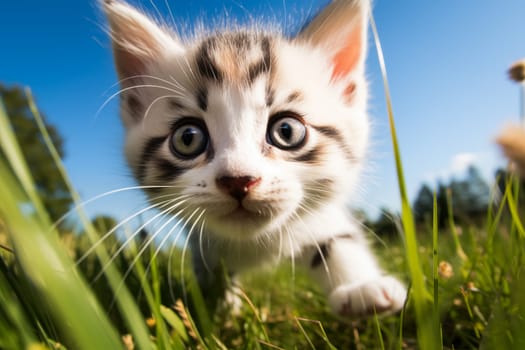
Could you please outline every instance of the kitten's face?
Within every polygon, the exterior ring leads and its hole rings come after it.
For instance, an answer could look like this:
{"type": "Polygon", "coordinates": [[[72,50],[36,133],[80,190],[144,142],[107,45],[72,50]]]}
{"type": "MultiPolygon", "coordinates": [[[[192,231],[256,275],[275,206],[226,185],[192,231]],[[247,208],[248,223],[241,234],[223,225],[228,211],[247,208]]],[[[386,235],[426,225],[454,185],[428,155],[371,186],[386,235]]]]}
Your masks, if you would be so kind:
{"type": "MultiPolygon", "coordinates": [[[[239,239],[250,238],[286,229],[286,225],[307,215],[314,215],[318,208],[334,201],[341,201],[355,183],[365,151],[368,129],[365,107],[366,89],[360,60],[353,63],[350,70],[338,71],[332,55],[316,47],[308,40],[290,40],[260,33],[241,32],[223,34],[206,38],[185,47],[166,34],[161,38],[147,38],[155,41],[149,48],[157,51],[138,63],[130,59],[129,49],[124,60],[115,57],[121,78],[132,78],[123,81],[122,117],[127,128],[126,153],[130,165],[140,183],[147,186],[156,185],[168,187],[147,191],[151,200],[160,204],[168,199],[179,198],[176,202],[164,205],[162,209],[175,205],[172,212],[186,218],[204,215],[207,230],[226,238],[239,239]],[[138,69],[140,74],[127,72],[138,69]]],[[[143,16],[126,7],[133,15],[143,16]]],[[[112,28],[120,26],[113,19],[112,28]]]]}

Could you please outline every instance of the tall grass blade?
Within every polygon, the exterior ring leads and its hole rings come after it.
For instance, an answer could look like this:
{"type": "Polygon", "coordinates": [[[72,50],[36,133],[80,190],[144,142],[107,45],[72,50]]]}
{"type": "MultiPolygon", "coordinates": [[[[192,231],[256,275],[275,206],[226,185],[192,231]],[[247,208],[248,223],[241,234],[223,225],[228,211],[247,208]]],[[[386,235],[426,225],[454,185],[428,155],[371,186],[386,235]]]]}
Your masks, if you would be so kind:
{"type": "Polygon", "coordinates": [[[26,348],[35,343],[36,341],[35,335],[31,332],[31,326],[23,311],[23,307],[20,300],[17,296],[13,286],[10,282],[8,268],[0,256],[0,305],[3,305],[0,309],[0,338],[0,349],[11,349],[26,348]]]}
{"type": "MultiPolygon", "coordinates": [[[[157,268],[157,262],[155,257],[152,257],[149,266],[152,272],[152,278],[153,288],[148,284],[147,271],[142,263],[141,259],[133,259],[134,271],[140,282],[144,295],[151,310],[155,324],[157,337],[156,338],[157,349],[170,349],[174,350],[183,349],[183,345],[176,342],[170,345],[169,333],[166,325],[164,321],[166,319],[161,311],[163,307],[160,301],[160,297],[158,289],[159,279],[157,268]]],[[[133,257],[137,255],[136,243],[132,241],[130,244],[129,251],[133,257]]],[[[185,334],[180,334],[177,335],[186,336],[185,334]]]]}
{"type": "MultiPolygon", "coordinates": [[[[127,288],[122,288],[122,278],[115,267],[111,264],[107,263],[110,259],[107,253],[100,244],[95,251],[98,258],[103,266],[108,265],[104,273],[114,293],[121,312],[129,328],[134,336],[134,340],[141,349],[148,349],[152,346],[149,340],[149,335],[143,318],[134,300],[131,296],[127,288]]],[[[42,117],[37,108],[31,93],[30,89],[25,89],[28,99],[30,108],[33,114],[47,148],[48,148],[59,171],[73,199],[76,206],[79,218],[92,244],[95,244],[99,239],[98,233],[82,208],[80,197],[73,186],[57,151],[44,125],[42,117]]]]}
{"type": "Polygon", "coordinates": [[[24,215],[19,208],[20,204],[28,200],[19,184],[4,161],[0,158],[0,176],[3,184],[0,188],[0,215],[5,219],[15,250],[16,256],[24,271],[43,298],[42,303],[51,314],[54,320],[60,327],[61,331],[71,344],[71,348],[78,349],[118,349],[123,347],[117,334],[84,281],[80,278],[75,269],[74,264],[60,247],[57,235],[53,234],[46,234],[50,230],[32,215],[24,215]]]}
{"type": "Polygon", "coordinates": [[[456,250],[458,257],[463,261],[467,261],[468,258],[464,251],[460,241],[457,227],[454,218],[454,211],[453,207],[452,190],[447,188],[446,193],[446,198],[448,215],[448,219],[449,227],[453,237],[456,250]]]}
{"type": "Polygon", "coordinates": [[[41,201],[38,194],[32,177],[16,138],[7,114],[3,101],[0,98],[0,149],[2,149],[8,163],[14,172],[19,183],[22,187],[29,200],[32,205],[35,212],[41,222],[47,226],[50,226],[50,220],[46,210],[41,201]]]}
{"type": "Polygon", "coordinates": [[[514,186],[506,186],[506,194],[508,207],[511,214],[513,224],[517,230],[521,238],[525,238],[525,229],[522,223],[518,210],[518,206],[519,184],[517,183],[517,179],[511,179],[510,183],[514,186]]]}
{"type": "Polygon", "coordinates": [[[379,319],[376,313],[374,313],[374,323],[376,328],[378,340],[379,340],[379,349],[384,350],[385,348],[385,346],[382,333],[381,330],[381,326],[379,320],[379,319]]]}
{"type": "Polygon", "coordinates": [[[433,274],[433,304],[434,306],[433,313],[435,332],[439,333],[440,337],[440,343],[442,347],[442,334],[440,321],[439,304],[439,289],[438,270],[439,266],[438,247],[438,215],[437,194],[438,193],[434,192],[433,197],[433,213],[432,226],[433,266],[432,272],[433,274]]]}
{"type": "Polygon", "coordinates": [[[406,189],[401,158],[394,121],[393,110],[389,89],[385,63],[379,37],[373,16],[374,15],[370,14],[370,20],[379,62],[382,74],[392,142],[395,160],[398,181],[398,185],[401,199],[401,215],[405,237],[406,255],[412,286],[414,305],[418,330],[417,334],[419,346],[424,350],[440,349],[441,347],[439,334],[435,330],[433,318],[427,316],[433,313],[432,298],[425,286],[423,273],[420,262],[417,243],[415,225],[406,189]]]}

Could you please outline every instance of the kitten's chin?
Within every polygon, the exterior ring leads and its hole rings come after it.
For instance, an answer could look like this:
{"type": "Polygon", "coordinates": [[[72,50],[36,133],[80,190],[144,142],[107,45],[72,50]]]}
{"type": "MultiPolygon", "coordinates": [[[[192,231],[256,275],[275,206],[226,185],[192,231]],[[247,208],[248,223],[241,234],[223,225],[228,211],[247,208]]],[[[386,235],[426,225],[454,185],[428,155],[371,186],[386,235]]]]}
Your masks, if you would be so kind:
{"type": "Polygon", "coordinates": [[[220,235],[222,238],[240,240],[238,239],[253,239],[271,230],[275,225],[276,218],[272,215],[261,212],[257,212],[251,211],[241,206],[240,206],[227,213],[221,213],[221,215],[208,216],[208,225],[213,234],[220,235]]]}

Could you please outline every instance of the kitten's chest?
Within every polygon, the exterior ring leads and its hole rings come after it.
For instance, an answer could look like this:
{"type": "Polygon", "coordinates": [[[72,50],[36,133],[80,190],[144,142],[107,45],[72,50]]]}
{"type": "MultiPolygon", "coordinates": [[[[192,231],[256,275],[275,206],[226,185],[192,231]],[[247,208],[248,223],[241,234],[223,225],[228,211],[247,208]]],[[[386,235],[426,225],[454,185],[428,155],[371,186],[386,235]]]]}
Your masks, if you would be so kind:
{"type": "Polygon", "coordinates": [[[192,236],[192,248],[194,257],[200,257],[196,263],[211,267],[223,264],[232,272],[237,272],[256,267],[272,266],[283,260],[294,260],[300,258],[306,249],[310,247],[316,247],[336,236],[344,234],[351,234],[356,237],[360,235],[360,230],[353,220],[347,215],[346,211],[342,205],[334,203],[321,209],[313,215],[302,217],[295,221],[290,221],[281,227],[263,234],[252,239],[225,239],[211,232],[204,232],[202,236],[192,236]]]}
{"type": "Polygon", "coordinates": [[[235,240],[223,240],[208,232],[208,237],[201,240],[194,238],[191,245],[194,258],[194,262],[213,269],[217,266],[224,265],[231,272],[238,272],[255,267],[270,266],[274,265],[284,258],[288,256],[299,248],[291,246],[290,242],[286,242],[283,236],[278,236],[265,239],[251,241],[235,240]]]}

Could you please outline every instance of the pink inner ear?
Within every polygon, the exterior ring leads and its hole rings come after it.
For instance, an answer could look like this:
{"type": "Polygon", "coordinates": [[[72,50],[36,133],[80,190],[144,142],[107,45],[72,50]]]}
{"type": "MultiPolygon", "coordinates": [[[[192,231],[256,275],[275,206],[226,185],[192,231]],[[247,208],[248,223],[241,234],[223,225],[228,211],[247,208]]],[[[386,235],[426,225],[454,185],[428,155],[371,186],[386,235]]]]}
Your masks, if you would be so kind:
{"type": "Polygon", "coordinates": [[[346,45],[339,50],[333,58],[334,68],[332,75],[332,79],[337,79],[345,76],[349,74],[352,70],[356,68],[361,56],[362,44],[361,28],[359,26],[350,32],[346,39],[346,45]]]}
{"type": "Polygon", "coordinates": [[[115,56],[116,66],[120,79],[131,77],[137,75],[143,74],[145,67],[144,58],[140,58],[119,45],[116,45],[115,50],[115,56]]]}

